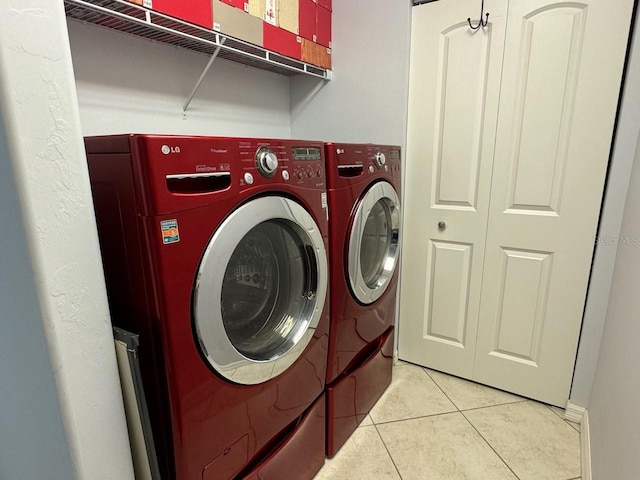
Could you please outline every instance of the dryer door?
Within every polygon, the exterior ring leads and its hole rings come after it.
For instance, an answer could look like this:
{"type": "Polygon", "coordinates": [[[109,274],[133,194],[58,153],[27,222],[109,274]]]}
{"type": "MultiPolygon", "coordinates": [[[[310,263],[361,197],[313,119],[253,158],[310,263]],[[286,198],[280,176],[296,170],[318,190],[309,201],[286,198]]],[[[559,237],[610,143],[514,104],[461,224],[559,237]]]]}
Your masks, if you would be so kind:
{"type": "Polygon", "coordinates": [[[313,218],[300,204],[286,198],[273,196],[258,198],[239,207],[217,229],[204,253],[197,276],[193,300],[194,330],[204,356],[215,370],[224,377],[240,384],[257,384],[271,379],[286,370],[303,352],[313,335],[322,315],[327,291],[327,259],[322,235],[313,218]]]}
{"type": "Polygon", "coordinates": [[[388,182],[382,181],[372,185],[366,192],[358,204],[351,229],[348,254],[348,272],[351,289],[357,300],[363,304],[370,304],[376,301],[385,291],[394,272],[399,252],[398,247],[400,203],[395,190],[388,182]]]}

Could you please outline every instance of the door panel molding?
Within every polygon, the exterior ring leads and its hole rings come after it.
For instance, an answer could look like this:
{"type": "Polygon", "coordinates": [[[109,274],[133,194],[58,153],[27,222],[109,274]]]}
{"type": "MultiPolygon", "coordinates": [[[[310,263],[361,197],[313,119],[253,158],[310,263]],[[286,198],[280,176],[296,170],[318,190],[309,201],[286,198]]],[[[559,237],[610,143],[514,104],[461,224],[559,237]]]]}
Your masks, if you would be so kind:
{"type": "Polygon", "coordinates": [[[553,252],[539,252],[501,247],[502,255],[502,278],[500,283],[494,345],[491,355],[499,355],[537,367],[539,357],[547,307],[547,302],[552,270],[553,252]]]}
{"type": "Polygon", "coordinates": [[[435,207],[454,207],[474,211],[477,205],[482,147],[483,116],[487,85],[490,49],[493,28],[490,26],[480,40],[472,43],[468,43],[469,27],[464,21],[444,30],[439,37],[438,78],[437,82],[434,157],[434,197],[431,204],[435,207]]]}
{"type": "Polygon", "coordinates": [[[466,342],[466,332],[469,304],[469,295],[471,279],[471,268],[473,252],[473,245],[468,243],[434,241],[430,239],[430,257],[429,262],[431,266],[429,273],[430,278],[429,283],[434,286],[427,301],[428,305],[427,314],[424,322],[426,329],[424,336],[436,341],[448,343],[453,346],[464,347],[466,342]]]}

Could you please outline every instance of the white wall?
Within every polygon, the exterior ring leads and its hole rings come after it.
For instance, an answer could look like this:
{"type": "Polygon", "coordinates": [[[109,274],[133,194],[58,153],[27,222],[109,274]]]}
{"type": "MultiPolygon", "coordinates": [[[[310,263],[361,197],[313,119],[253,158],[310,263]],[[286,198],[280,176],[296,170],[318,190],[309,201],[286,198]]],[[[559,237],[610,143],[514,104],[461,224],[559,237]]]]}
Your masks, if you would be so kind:
{"type": "Polygon", "coordinates": [[[118,376],[79,119],[63,2],[47,0],[5,0],[0,3],[0,155],[3,171],[0,195],[3,225],[1,282],[2,328],[0,347],[0,413],[0,477],[7,480],[44,478],[65,479],[103,479],[126,480],[134,478],[118,376]]]}
{"type": "Polygon", "coordinates": [[[0,310],[3,314],[0,318],[0,435],[0,479],[72,478],[72,469],[51,364],[49,356],[35,282],[31,267],[25,229],[23,227],[19,202],[13,179],[13,169],[6,139],[6,131],[4,123],[0,117],[0,167],[2,171],[0,178],[0,224],[6,226],[0,240],[0,310]]]}
{"type": "Polygon", "coordinates": [[[332,59],[335,76],[331,82],[302,77],[293,78],[291,82],[291,131],[293,137],[316,139],[327,141],[391,144],[405,145],[406,137],[409,47],[410,43],[410,14],[411,2],[407,0],[351,0],[333,2],[333,50],[332,59]]]}
{"type": "Polygon", "coordinates": [[[636,480],[640,471],[640,457],[637,452],[640,441],[640,409],[638,400],[640,395],[640,301],[640,145],[638,143],[620,235],[633,241],[629,244],[619,244],[616,259],[608,311],[588,409],[590,430],[592,471],[594,479],[636,480]]]}
{"type": "Polygon", "coordinates": [[[609,168],[607,184],[603,205],[589,287],[586,303],[578,352],[570,397],[570,403],[587,409],[589,402],[609,300],[613,271],[621,225],[638,136],[640,132],[640,58],[640,17],[637,18],[630,57],[628,61],[627,74],[612,158],[609,168]]]}
{"type": "Polygon", "coordinates": [[[209,57],[198,53],[85,24],[69,19],[68,24],[83,134],[90,135],[121,133],[150,133],[265,137],[286,138],[290,137],[289,92],[289,77],[283,76],[217,58],[193,100],[184,119],[182,108],[208,61],[209,57]]]}

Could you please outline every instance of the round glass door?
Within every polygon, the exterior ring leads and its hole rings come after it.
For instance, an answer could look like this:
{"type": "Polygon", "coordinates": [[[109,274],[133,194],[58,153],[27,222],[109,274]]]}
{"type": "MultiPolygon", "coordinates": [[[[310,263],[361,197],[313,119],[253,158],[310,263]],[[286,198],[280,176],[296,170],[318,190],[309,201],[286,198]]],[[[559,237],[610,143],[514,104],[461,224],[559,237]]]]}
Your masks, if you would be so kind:
{"type": "Polygon", "coordinates": [[[385,291],[394,272],[398,254],[399,218],[399,200],[393,187],[388,182],[380,182],[375,184],[365,193],[356,210],[350,236],[349,247],[349,277],[351,288],[357,300],[364,304],[374,303],[385,291]]]}
{"type": "Polygon", "coordinates": [[[202,351],[213,368],[224,377],[239,383],[250,384],[261,383],[279,374],[297,359],[312,337],[322,314],[327,286],[327,263],[323,240],[313,219],[305,209],[291,200],[279,197],[264,197],[245,204],[226,219],[213,236],[201,262],[194,294],[194,326],[202,351]]]}

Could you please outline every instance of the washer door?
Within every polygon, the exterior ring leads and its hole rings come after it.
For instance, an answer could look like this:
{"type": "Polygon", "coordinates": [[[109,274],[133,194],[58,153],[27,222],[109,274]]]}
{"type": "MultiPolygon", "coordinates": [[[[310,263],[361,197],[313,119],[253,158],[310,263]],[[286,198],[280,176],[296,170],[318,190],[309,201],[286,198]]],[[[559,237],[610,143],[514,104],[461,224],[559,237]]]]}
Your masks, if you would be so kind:
{"type": "Polygon", "coordinates": [[[299,204],[289,199],[274,196],[260,198],[246,203],[233,212],[219,227],[208,244],[199,267],[193,299],[194,325],[196,336],[205,358],[220,375],[237,383],[248,384],[262,383],[282,373],[300,356],[311,339],[322,315],[327,289],[327,258],[322,235],[310,214],[299,204]]]}
{"type": "Polygon", "coordinates": [[[351,289],[357,300],[363,304],[370,304],[376,301],[385,291],[394,272],[398,255],[399,217],[400,205],[399,200],[394,188],[387,182],[383,181],[374,184],[366,192],[359,203],[356,210],[350,234],[348,257],[348,272],[351,289]]]}

